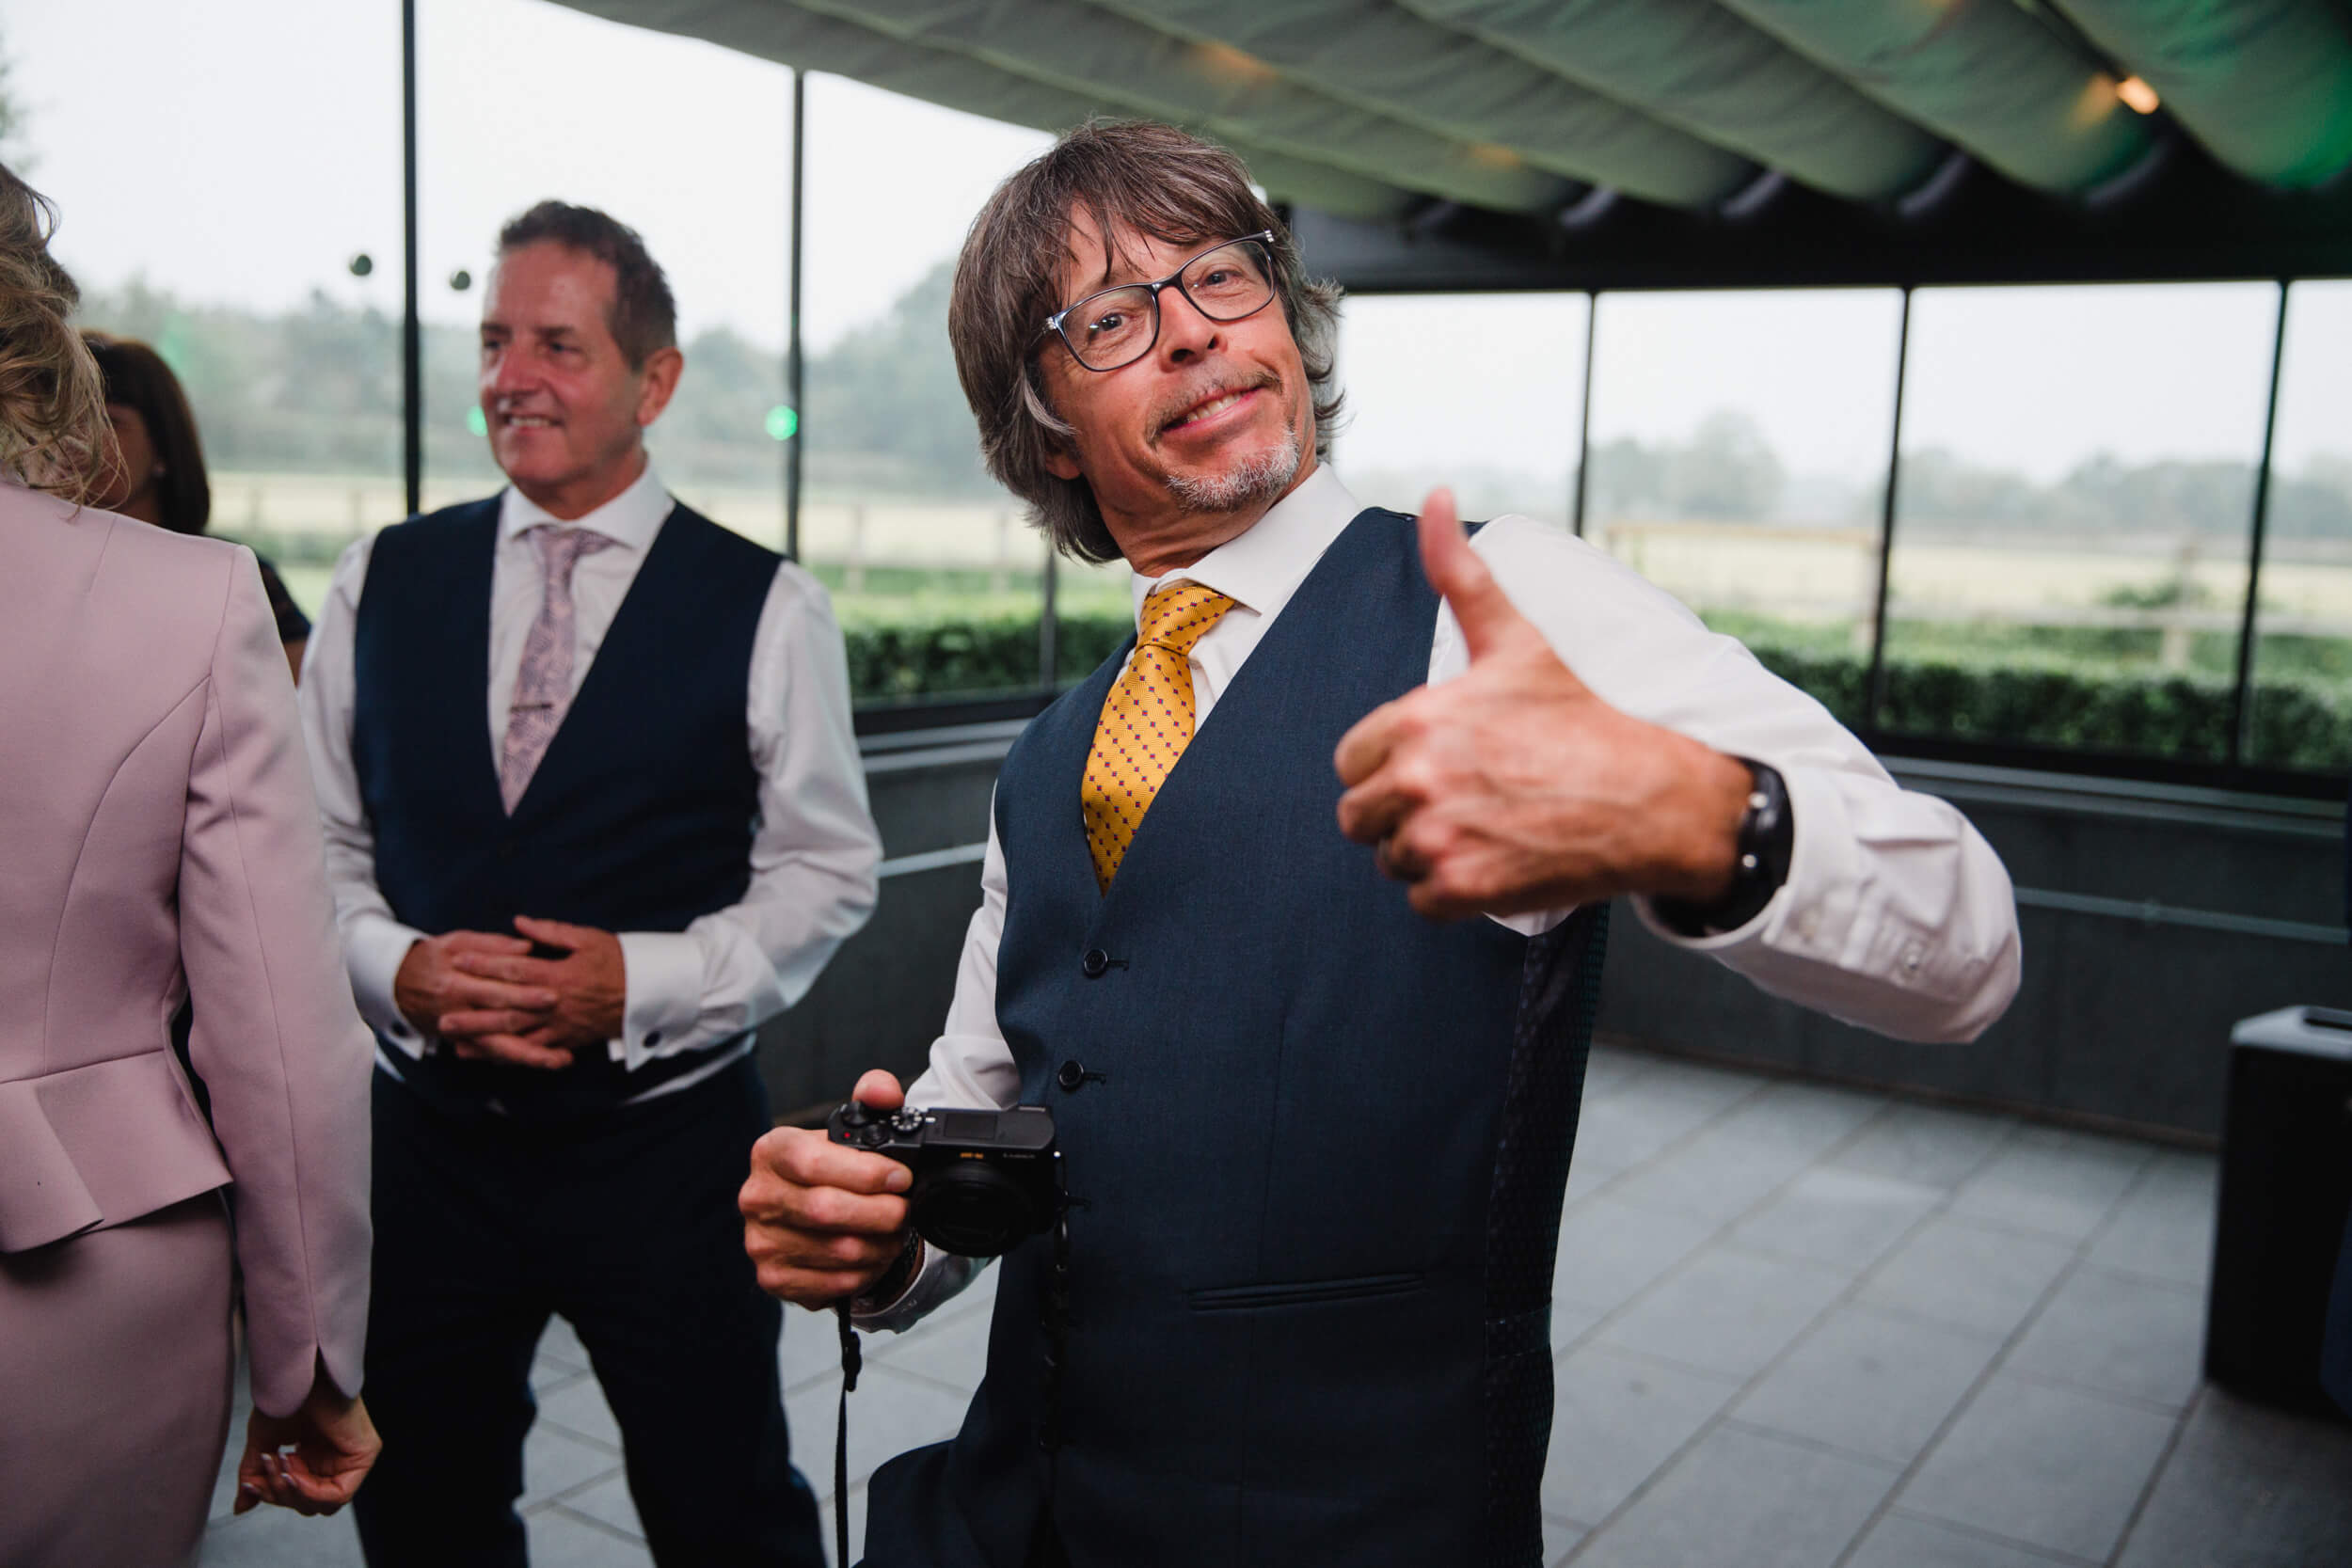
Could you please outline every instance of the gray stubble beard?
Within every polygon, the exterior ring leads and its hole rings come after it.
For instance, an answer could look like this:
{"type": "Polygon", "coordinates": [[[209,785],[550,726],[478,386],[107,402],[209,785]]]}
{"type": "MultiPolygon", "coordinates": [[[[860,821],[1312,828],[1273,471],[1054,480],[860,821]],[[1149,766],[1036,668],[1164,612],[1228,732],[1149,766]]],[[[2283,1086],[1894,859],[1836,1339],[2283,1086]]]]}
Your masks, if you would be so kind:
{"type": "Polygon", "coordinates": [[[1206,476],[1172,472],[1165,477],[1168,490],[1189,514],[1212,514],[1232,512],[1279,497],[1288,488],[1300,467],[1301,449],[1295,432],[1285,427],[1280,446],[1252,453],[1221,473],[1206,476]]]}

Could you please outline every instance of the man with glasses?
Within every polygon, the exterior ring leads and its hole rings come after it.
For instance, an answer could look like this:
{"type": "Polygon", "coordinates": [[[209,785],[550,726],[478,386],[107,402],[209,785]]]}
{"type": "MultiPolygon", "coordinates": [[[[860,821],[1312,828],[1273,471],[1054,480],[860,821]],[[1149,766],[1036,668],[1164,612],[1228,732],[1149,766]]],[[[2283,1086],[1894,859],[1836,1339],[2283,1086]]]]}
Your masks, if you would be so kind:
{"type": "MultiPolygon", "coordinates": [[[[989,463],[1070,555],[1130,566],[1138,638],[1032,724],[1007,758],[957,994],[915,1104],[1052,1107],[1069,1175],[1066,1249],[1041,1236],[1005,1258],[984,1382],[956,1439],[892,1461],[869,1486],[870,1568],[1273,1562],[1530,1565],[1544,1552],[1538,1495],[1551,1413],[1549,1312],[1556,1239],[1611,895],[1629,894],[1646,924],[1784,995],[1915,1039],[1969,1039],[2005,1007],[2018,974],[2013,906],[1999,861],[1950,806],[1903,792],[1824,711],[1633,575],[1569,537],[1523,518],[1497,519],[1468,545],[1441,496],[1421,522],[1358,504],[1324,462],[1340,399],[1330,383],[1336,292],[1302,277],[1288,240],[1231,156],[1163,125],[1087,125],[1005,183],[977,222],[959,263],[949,329],[989,463]],[[1537,759],[1495,758],[1506,779],[1579,808],[1574,876],[1550,880],[1550,906],[1438,925],[1380,874],[1415,875],[1390,830],[1370,853],[1342,835],[1334,751],[1368,713],[1386,716],[1358,746],[1403,753],[1421,731],[1414,693],[1501,659],[1535,707],[1575,689],[1577,740],[1537,759]]],[[[897,1163],[787,1130],[761,1139],[742,1202],[763,1286],[811,1306],[852,1297],[868,1327],[904,1327],[969,1279],[972,1266],[909,1240],[897,1163]]],[[[898,1084],[869,1071],[857,1098],[895,1107],[898,1084]]]]}

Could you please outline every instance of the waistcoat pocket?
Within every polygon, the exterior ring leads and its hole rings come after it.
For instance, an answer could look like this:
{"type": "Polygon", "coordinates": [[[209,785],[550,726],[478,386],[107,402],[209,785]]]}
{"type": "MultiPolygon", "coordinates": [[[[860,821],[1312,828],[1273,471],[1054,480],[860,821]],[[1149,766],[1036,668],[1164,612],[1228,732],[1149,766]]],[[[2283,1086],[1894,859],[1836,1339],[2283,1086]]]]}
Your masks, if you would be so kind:
{"type": "Polygon", "coordinates": [[[1385,1274],[1319,1281],[1281,1282],[1199,1289],[1187,1292],[1187,1303],[1194,1311],[1215,1311],[1300,1305],[1317,1305],[1410,1292],[1421,1290],[1425,1276],[1416,1272],[1385,1274]]]}

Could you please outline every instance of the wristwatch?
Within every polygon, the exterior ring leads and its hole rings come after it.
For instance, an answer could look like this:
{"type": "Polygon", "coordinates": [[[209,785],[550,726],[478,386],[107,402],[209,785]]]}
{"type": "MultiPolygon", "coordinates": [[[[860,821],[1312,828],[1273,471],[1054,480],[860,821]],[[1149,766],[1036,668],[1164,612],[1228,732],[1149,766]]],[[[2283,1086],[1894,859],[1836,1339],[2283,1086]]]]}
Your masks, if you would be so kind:
{"type": "Polygon", "coordinates": [[[1722,896],[1707,904],[1661,897],[1650,900],[1653,911],[1672,930],[1690,938],[1718,935],[1740,928],[1759,915],[1787,879],[1793,847],[1793,820],[1783,779],[1773,768],[1748,758],[1735,758],[1750,770],[1752,785],[1737,832],[1732,884],[1722,896]]]}

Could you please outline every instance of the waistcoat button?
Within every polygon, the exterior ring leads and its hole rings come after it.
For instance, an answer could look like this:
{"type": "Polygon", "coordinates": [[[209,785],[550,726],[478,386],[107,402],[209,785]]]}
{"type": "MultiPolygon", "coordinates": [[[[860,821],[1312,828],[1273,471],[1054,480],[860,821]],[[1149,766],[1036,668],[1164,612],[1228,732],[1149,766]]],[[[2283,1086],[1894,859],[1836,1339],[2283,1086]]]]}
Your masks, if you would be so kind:
{"type": "Polygon", "coordinates": [[[1106,973],[1111,964],[1107,952],[1096,947],[1086,952],[1081,960],[1082,973],[1089,978],[1096,978],[1106,973]]]}
{"type": "Polygon", "coordinates": [[[1086,1073],[1082,1064],[1074,1059],[1061,1063],[1055,1079],[1062,1090],[1074,1093],[1086,1080],[1086,1073]]]}

